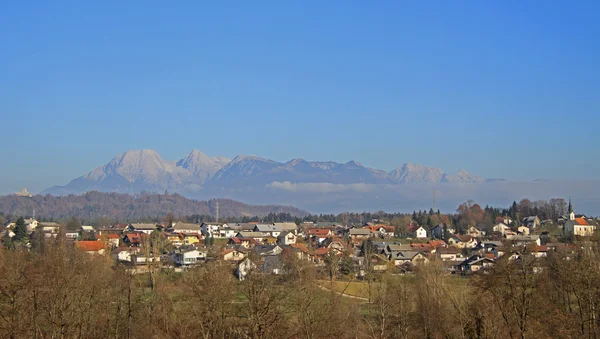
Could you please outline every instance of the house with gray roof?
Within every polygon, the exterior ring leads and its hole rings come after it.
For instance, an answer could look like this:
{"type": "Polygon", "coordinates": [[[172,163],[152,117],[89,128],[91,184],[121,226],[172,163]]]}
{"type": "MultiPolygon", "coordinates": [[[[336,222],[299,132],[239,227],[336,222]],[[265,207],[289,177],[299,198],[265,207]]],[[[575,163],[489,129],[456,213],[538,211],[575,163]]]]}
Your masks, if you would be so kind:
{"type": "Polygon", "coordinates": [[[280,255],[267,255],[265,258],[262,269],[264,273],[275,274],[279,274],[282,272],[284,265],[280,255]]]}
{"type": "Polygon", "coordinates": [[[280,223],[275,223],[273,224],[277,227],[282,231],[280,232],[291,232],[297,235],[298,227],[295,222],[284,222],[280,223]]]}
{"type": "Polygon", "coordinates": [[[349,235],[351,239],[356,240],[372,237],[375,235],[370,229],[366,228],[353,228],[349,230],[349,235]]]}
{"type": "Polygon", "coordinates": [[[417,251],[400,251],[396,252],[392,252],[388,258],[389,260],[393,261],[395,266],[401,266],[407,264],[411,264],[415,265],[421,263],[425,263],[429,261],[427,257],[423,252],[417,251]]]}
{"type": "Polygon", "coordinates": [[[158,229],[158,228],[156,224],[142,223],[135,223],[129,225],[129,231],[132,232],[139,232],[147,234],[151,234],[154,231],[158,229]]]}
{"type": "Polygon", "coordinates": [[[252,250],[254,253],[262,256],[273,255],[277,255],[281,253],[282,252],[282,248],[277,245],[256,245],[252,250]]]}
{"type": "Polygon", "coordinates": [[[279,227],[273,224],[256,224],[253,231],[262,233],[266,236],[278,237],[282,231],[279,227]]]}
{"type": "Polygon", "coordinates": [[[177,233],[199,233],[201,230],[201,225],[197,224],[189,223],[178,222],[170,228],[172,232],[177,233]]]}
{"type": "Polygon", "coordinates": [[[266,237],[263,233],[259,232],[238,232],[235,237],[240,238],[250,238],[254,239],[258,241],[261,241],[266,237]]]}

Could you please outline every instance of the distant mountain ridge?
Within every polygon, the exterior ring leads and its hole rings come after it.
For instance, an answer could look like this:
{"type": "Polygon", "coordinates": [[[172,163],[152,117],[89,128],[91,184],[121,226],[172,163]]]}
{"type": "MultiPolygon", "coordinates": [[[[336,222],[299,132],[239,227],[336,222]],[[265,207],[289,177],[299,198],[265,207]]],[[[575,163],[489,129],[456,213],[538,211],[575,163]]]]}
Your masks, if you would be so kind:
{"type": "MultiPolygon", "coordinates": [[[[415,164],[405,164],[389,172],[367,167],[355,161],[340,163],[330,161],[320,162],[313,162],[298,158],[282,163],[260,157],[239,155],[233,159],[222,157],[209,157],[196,149],[178,161],[166,161],[154,150],[145,149],[129,151],[119,154],[108,163],[95,169],[63,186],[54,186],[41,193],[55,195],[80,194],[91,191],[131,193],[171,191],[184,194],[217,189],[245,189],[251,187],[262,187],[274,182],[308,183],[355,184],[427,184],[450,183],[484,183],[488,180],[471,174],[464,170],[460,170],[453,174],[444,173],[441,169],[415,164]]],[[[495,182],[501,179],[488,179],[495,182]]]]}

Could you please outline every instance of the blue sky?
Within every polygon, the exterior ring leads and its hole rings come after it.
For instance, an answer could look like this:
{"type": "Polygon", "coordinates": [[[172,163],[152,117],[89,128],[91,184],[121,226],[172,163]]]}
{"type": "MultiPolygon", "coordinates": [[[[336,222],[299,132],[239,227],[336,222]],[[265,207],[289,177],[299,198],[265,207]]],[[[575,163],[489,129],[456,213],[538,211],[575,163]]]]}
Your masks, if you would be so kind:
{"type": "Polygon", "coordinates": [[[0,194],[27,187],[34,192],[67,181],[109,161],[114,155],[130,149],[154,148],[166,159],[177,160],[195,148],[211,155],[251,154],[282,161],[300,157],[311,160],[359,161],[368,166],[390,170],[406,162],[419,163],[453,172],[462,167],[479,176],[526,180],[538,178],[600,178],[600,164],[598,135],[600,119],[600,27],[598,2],[489,1],[469,2],[329,1],[217,2],[112,1],[90,2],[82,1],[36,2],[13,1],[0,3],[0,115],[4,132],[1,147],[0,194]]]}

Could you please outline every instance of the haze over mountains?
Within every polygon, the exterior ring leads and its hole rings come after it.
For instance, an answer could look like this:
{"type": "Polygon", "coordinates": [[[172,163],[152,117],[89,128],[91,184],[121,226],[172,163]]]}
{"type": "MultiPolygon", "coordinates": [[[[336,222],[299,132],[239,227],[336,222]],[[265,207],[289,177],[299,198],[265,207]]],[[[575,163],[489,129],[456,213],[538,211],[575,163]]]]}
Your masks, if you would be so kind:
{"type": "Polygon", "coordinates": [[[593,214],[600,213],[600,204],[596,193],[600,187],[600,180],[555,180],[516,182],[499,179],[485,179],[461,170],[453,174],[444,173],[441,169],[415,164],[405,164],[389,172],[364,166],[354,160],[345,163],[309,161],[294,159],[284,163],[253,156],[238,156],[231,160],[223,157],[210,157],[196,150],[177,161],[165,160],[154,150],[138,150],[121,153],[105,165],[101,166],[63,186],[52,187],[41,193],[56,195],[79,194],[91,191],[126,193],[133,194],[143,192],[178,193],[186,197],[200,200],[229,199],[255,205],[281,205],[294,206],[313,213],[337,213],[347,211],[373,211],[380,210],[410,212],[416,209],[430,209],[433,205],[433,191],[435,190],[436,208],[451,212],[462,202],[472,199],[483,205],[507,206],[514,201],[526,197],[533,200],[557,197],[574,199],[578,211],[593,214]]]}
{"type": "Polygon", "coordinates": [[[115,157],[108,163],[95,169],[63,186],[54,186],[42,192],[54,195],[79,194],[90,191],[132,193],[146,192],[178,192],[189,195],[211,189],[261,187],[275,183],[326,183],[339,185],[356,184],[427,184],[450,183],[483,183],[487,181],[462,169],[454,174],[444,173],[441,169],[428,167],[416,164],[405,164],[389,172],[366,167],[355,161],[344,163],[328,162],[311,162],[299,158],[283,163],[253,156],[237,156],[233,160],[223,157],[209,157],[196,149],[179,161],[164,160],[155,150],[135,150],[125,152],[115,157]]]}

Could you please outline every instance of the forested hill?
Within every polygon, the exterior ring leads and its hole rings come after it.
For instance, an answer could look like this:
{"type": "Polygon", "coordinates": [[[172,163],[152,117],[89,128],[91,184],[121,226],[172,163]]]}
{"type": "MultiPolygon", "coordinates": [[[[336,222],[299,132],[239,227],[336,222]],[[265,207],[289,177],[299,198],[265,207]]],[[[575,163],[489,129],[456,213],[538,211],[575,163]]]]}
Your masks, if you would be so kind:
{"type": "Polygon", "coordinates": [[[6,216],[32,216],[34,209],[36,218],[48,220],[59,220],[74,217],[90,220],[105,218],[122,221],[132,221],[163,216],[170,212],[175,216],[208,215],[216,215],[218,201],[220,217],[264,216],[270,213],[288,213],[294,216],[303,217],[309,213],[291,206],[269,205],[250,205],[227,199],[217,199],[206,201],[192,200],[177,194],[156,194],[144,193],[133,195],[113,193],[89,192],[82,195],[55,196],[47,195],[38,195],[31,197],[26,197],[11,195],[0,197],[0,212],[6,216]]]}

